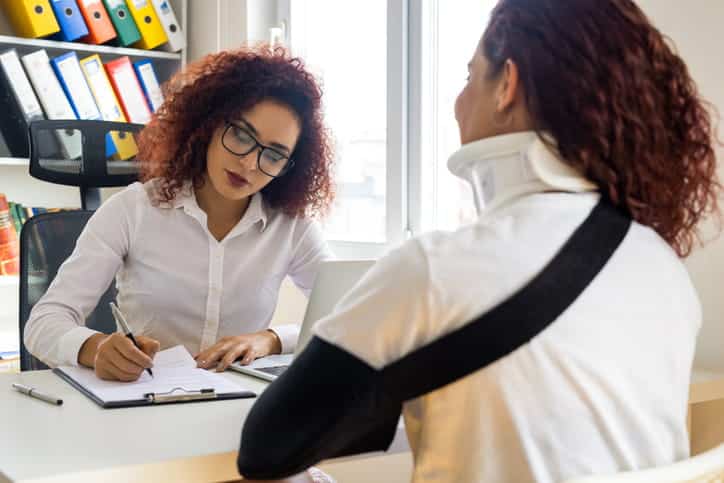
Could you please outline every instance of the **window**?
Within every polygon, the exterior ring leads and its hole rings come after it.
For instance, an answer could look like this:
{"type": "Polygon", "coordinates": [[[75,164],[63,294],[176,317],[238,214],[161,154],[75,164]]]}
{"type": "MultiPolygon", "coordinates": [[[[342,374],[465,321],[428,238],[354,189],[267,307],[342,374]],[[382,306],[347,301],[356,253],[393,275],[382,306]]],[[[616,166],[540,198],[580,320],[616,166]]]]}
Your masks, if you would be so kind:
{"type": "Polygon", "coordinates": [[[468,183],[450,174],[447,168],[447,160],[460,146],[459,131],[454,115],[455,99],[466,83],[467,65],[487,24],[490,11],[498,1],[492,0],[458,0],[454,2],[438,0],[422,2],[421,21],[421,74],[419,78],[421,92],[421,132],[426,134],[420,138],[421,146],[420,231],[435,229],[452,230],[475,220],[476,214],[472,191],[468,183]]]}
{"type": "Polygon", "coordinates": [[[337,199],[330,218],[323,224],[327,237],[332,240],[385,243],[386,239],[386,185],[387,105],[386,30],[387,0],[367,0],[363,2],[338,2],[326,0],[306,0],[299,9],[294,11],[293,22],[294,38],[292,46],[296,55],[303,57],[307,65],[323,81],[325,117],[334,134],[337,159],[337,199]]]}
{"type": "Polygon", "coordinates": [[[374,0],[339,2],[324,0],[279,0],[280,20],[290,19],[287,39],[292,48],[323,81],[326,120],[337,140],[338,168],[338,200],[325,227],[326,234],[340,256],[366,256],[375,255],[410,236],[432,229],[453,229],[476,218],[470,186],[447,172],[447,159],[460,145],[453,109],[455,99],[465,83],[468,62],[484,29],[495,0],[374,0]],[[340,243],[349,249],[339,251],[340,243]]]}

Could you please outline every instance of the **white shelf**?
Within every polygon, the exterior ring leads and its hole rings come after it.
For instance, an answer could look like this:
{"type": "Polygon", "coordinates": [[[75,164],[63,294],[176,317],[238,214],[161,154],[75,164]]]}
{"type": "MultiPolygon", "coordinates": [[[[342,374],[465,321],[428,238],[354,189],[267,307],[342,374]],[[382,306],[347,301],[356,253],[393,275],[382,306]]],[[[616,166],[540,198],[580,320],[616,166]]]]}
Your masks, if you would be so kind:
{"type": "MultiPolygon", "coordinates": [[[[0,157],[0,166],[23,166],[27,167],[29,164],[29,160],[25,158],[0,157]]],[[[56,167],[61,168],[76,168],[76,172],[79,165],[79,161],[63,160],[48,160],[50,168],[56,167]]],[[[108,160],[107,163],[108,168],[121,169],[129,169],[136,168],[137,164],[132,161],[126,161],[108,160]]],[[[43,160],[41,160],[41,165],[44,165],[43,160]]]]}
{"type": "Polygon", "coordinates": [[[19,284],[19,276],[13,275],[0,275],[0,287],[10,287],[17,288],[19,284]]]}
{"type": "Polygon", "coordinates": [[[7,48],[14,47],[24,52],[42,48],[54,51],[61,51],[63,52],[72,50],[80,52],[97,53],[102,55],[115,57],[126,56],[137,58],[145,58],[178,61],[182,59],[181,53],[174,53],[162,51],[127,48],[102,45],[95,45],[76,42],[66,42],[50,40],[26,38],[4,35],[0,35],[0,45],[7,48]]]}

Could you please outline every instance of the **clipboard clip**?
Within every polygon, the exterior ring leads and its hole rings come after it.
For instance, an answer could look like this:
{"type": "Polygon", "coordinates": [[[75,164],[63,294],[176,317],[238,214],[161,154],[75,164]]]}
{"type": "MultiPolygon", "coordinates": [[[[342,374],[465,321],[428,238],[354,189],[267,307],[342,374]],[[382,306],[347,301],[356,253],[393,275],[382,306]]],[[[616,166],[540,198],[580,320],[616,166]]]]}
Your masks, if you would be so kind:
{"type": "Polygon", "coordinates": [[[157,393],[148,393],[144,394],[144,398],[149,402],[154,403],[162,403],[186,401],[217,399],[217,395],[215,389],[211,388],[196,390],[188,390],[182,387],[175,387],[169,391],[157,393]]]}

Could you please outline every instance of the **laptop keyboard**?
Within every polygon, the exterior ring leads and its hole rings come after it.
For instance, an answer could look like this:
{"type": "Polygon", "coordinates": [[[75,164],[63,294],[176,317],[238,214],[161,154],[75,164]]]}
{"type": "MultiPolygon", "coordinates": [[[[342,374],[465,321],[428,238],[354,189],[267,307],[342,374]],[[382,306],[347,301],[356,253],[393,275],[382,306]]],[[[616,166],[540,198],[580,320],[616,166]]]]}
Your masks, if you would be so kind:
{"type": "Polygon", "coordinates": [[[273,375],[278,376],[282,374],[289,366],[274,366],[272,367],[260,368],[256,368],[255,370],[267,373],[273,375]]]}

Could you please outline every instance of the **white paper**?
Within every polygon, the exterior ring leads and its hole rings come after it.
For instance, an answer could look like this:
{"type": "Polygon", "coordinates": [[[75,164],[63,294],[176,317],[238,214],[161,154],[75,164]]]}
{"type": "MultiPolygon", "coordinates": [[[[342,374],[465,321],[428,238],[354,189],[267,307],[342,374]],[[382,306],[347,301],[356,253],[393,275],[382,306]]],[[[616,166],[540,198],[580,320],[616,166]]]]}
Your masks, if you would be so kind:
{"type": "Polygon", "coordinates": [[[145,399],[146,394],[153,393],[157,395],[164,394],[182,394],[190,392],[197,392],[203,389],[214,389],[217,394],[221,394],[246,391],[248,389],[228,379],[220,374],[196,367],[196,363],[184,346],[180,345],[155,354],[152,378],[145,370],[137,381],[131,382],[105,381],[98,378],[92,369],[81,367],[62,366],[60,369],[104,402],[117,401],[129,401],[145,399]]]}

